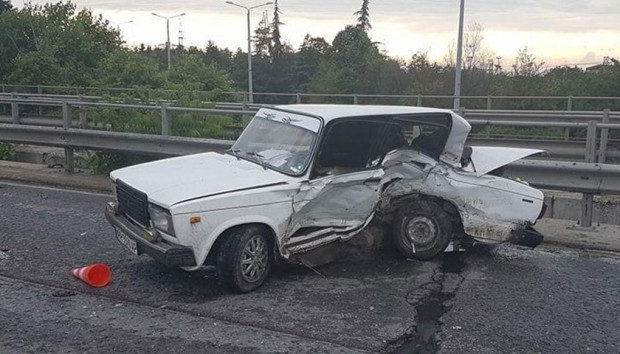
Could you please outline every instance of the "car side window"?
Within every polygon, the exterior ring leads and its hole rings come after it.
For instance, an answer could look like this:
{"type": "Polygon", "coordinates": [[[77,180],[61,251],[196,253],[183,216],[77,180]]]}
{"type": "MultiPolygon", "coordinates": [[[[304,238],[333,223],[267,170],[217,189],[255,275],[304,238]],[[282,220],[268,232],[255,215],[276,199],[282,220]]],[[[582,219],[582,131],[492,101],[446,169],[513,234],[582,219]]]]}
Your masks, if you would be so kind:
{"type": "Polygon", "coordinates": [[[402,133],[408,144],[408,146],[429,156],[438,159],[444,148],[449,132],[449,125],[440,117],[433,117],[408,117],[395,119],[395,121],[401,128],[402,133]]]}
{"type": "Polygon", "coordinates": [[[384,124],[379,122],[359,121],[345,121],[336,123],[329,128],[318,153],[317,159],[315,165],[314,176],[337,175],[356,171],[366,169],[378,167],[381,161],[383,154],[381,147],[384,124]]]}

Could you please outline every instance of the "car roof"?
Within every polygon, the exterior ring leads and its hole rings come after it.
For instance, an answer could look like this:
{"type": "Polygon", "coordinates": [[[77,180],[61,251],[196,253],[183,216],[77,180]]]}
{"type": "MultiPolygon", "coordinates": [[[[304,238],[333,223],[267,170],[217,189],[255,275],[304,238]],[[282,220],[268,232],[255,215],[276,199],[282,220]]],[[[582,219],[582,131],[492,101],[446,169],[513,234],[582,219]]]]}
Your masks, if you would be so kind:
{"type": "Polygon", "coordinates": [[[274,108],[321,117],[326,124],[335,119],[349,117],[355,117],[416,114],[433,113],[442,113],[450,115],[451,119],[451,125],[444,149],[440,156],[441,160],[456,167],[460,162],[464,145],[471,127],[469,123],[462,117],[450,110],[424,107],[377,105],[340,105],[312,104],[297,104],[293,105],[279,105],[274,108]]]}
{"type": "Polygon", "coordinates": [[[388,115],[414,114],[427,113],[445,113],[452,114],[451,110],[423,107],[400,106],[386,105],[348,105],[326,104],[294,104],[290,105],[278,105],[276,108],[323,117],[325,123],[337,118],[388,115]]]}

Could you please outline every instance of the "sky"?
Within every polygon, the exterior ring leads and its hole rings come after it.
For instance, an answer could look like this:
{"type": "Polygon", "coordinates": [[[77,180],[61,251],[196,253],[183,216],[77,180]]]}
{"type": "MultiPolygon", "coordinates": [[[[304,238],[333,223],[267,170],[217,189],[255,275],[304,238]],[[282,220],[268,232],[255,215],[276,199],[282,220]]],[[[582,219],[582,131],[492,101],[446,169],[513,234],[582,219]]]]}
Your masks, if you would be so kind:
{"type": "MultiPolygon", "coordinates": [[[[465,26],[478,22],[483,28],[483,46],[499,57],[502,65],[509,68],[520,49],[527,46],[530,53],[550,67],[559,65],[584,66],[600,63],[605,55],[620,59],[620,0],[465,0],[465,26]]],[[[183,17],[170,20],[170,35],[172,44],[178,43],[179,29],[183,31],[184,45],[203,47],[209,40],[221,47],[247,49],[247,25],[246,10],[225,3],[225,0],[179,0],[175,1],[151,0],[72,0],[80,9],[86,7],[103,16],[119,29],[127,45],[162,45],[166,40],[166,20],[151,15],[152,11],[165,17],[185,13],[183,17]]],[[[370,0],[371,37],[389,56],[407,59],[417,52],[426,52],[432,61],[442,62],[451,43],[455,43],[458,29],[459,0],[370,0]]],[[[281,31],[284,41],[298,49],[306,34],[325,38],[330,44],[336,34],[348,24],[354,24],[356,17],[353,13],[361,8],[362,0],[279,0],[282,23],[281,31]]],[[[251,24],[252,34],[266,9],[271,21],[274,5],[251,10],[251,24]]],[[[269,0],[236,0],[235,3],[246,6],[260,5],[269,0]]],[[[23,0],[12,0],[13,6],[23,6],[23,0]]],[[[42,4],[49,1],[31,0],[31,4],[42,4]]]]}

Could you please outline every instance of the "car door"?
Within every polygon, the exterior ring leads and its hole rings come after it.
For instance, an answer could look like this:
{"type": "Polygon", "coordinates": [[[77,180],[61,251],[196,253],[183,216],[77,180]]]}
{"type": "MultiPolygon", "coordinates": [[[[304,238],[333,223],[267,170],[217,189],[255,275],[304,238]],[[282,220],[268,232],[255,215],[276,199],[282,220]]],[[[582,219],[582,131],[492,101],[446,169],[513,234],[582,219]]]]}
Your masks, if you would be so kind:
{"type": "Polygon", "coordinates": [[[380,165],[384,154],[384,124],[376,121],[362,120],[347,120],[329,125],[316,157],[310,179],[301,183],[300,189],[293,198],[293,215],[287,231],[288,239],[285,244],[288,251],[292,253],[302,252],[336,240],[346,240],[361,231],[371,220],[380,197],[383,170],[380,165]]]}

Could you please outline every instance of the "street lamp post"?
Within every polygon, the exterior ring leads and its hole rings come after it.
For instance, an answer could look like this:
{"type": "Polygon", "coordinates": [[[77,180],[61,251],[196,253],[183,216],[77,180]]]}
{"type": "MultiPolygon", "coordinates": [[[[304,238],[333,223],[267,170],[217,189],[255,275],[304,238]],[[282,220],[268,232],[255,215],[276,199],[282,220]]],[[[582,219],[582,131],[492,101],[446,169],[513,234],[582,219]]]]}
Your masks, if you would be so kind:
{"type": "Polygon", "coordinates": [[[120,25],[129,24],[135,22],[132,20],[128,20],[130,21],[120,22],[113,22],[111,23],[116,25],[117,32],[120,32],[120,25]]]}
{"type": "Polygon", "coordinates": [[[250,7],[243,6],[235,3],[231,1],[226,1],[226,3],[235,6],[245,9],[247,13],[247,30],[248,52],[248,99],[250,103],[253,103],[253,92],[252,69],[252,65],[251,44],[250,19],[250,11],[256,8],[273,4],[273,2],[268,2],[258,5],[250,7]]]}
{"type": "Polygon", "coordinates": [[[159,15],[155,13],[151,14],[155,16],[166,20],[167,39],[166,44],[167,54],[168,70],[170,70],[171,66],[171,48],[170,37],[169,24],[169,20],[175,18],[180,17],[186,15],[186,13],[182,13],[174,16],[168,17],[159,15]]]}
{"type": "Polygon", "coordinates": [[[456,64],[455,79],[454,100],[454,110],[460,109],[461,83],[462,59],[462,52],[463,32],[464,10],[464,0],[461,0],[460,3],[459,25],[458,34],[457,53],[456,64]]]}

